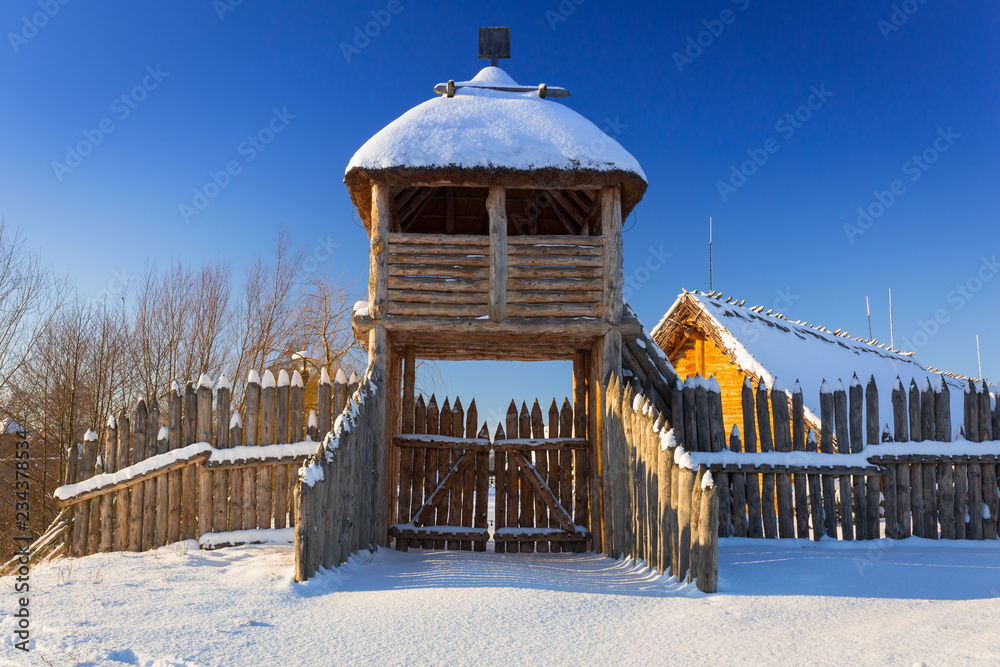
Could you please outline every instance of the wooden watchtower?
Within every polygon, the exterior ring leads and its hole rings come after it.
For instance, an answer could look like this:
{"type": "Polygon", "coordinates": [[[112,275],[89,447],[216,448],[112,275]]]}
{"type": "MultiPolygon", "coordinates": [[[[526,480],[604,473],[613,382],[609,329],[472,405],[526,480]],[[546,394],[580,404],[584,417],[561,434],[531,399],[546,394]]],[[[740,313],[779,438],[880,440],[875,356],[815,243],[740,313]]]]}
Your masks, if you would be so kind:
{"type": "MultiPolygon", "coordinates": [[[[570,95],[565,89],[543,85],[520,86],[500,68],[491,64],[469,81],[437,84],[437,96],[411,109],[373,136],[351,159],[344,180],[370,238],[369,307],[356,309],[352,322],[356,335],[367,342],[371,361],[387,378],[385,463],[389,472],[385,490],[393,513],[399,462],[393,456],[393,438],[402,428],[401,408],[412,395],[415,360],[573,360],[575,436],[590,445],[589,488],[575,490],[590,501],[576,524],[594,528],[600,512],[602,386],[622,369],[622,340],[639,336],[639,322],[623,313],[622,222],[641,199],[648,185],[637,161],[599,128],[554,98],[570,95]]],[[[504,33],[483,29],[480,58],[509,55],[509,30],[504,54],[504,33]]]]}

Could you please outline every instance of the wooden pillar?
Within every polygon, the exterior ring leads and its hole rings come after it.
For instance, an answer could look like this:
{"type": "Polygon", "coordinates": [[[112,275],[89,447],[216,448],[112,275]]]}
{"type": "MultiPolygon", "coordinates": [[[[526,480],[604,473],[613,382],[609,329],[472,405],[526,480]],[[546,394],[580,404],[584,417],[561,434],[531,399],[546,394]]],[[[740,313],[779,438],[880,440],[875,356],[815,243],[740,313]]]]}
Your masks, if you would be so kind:
{"type": "Polygon", "coordinates": [[[622,234],[621,195],[619,187],[603,188],[601,194],[602,229],[604,240],[604,261],[603,312],[604,318],[612,324],[619,324],[622,318],[623,302],[623,257],[622,234]]]}
{"type": "Polygon", "coordinates": [[[490,258],[489,287],[489,317],[494,322],[502,322],[506,317],[506,287],[508,275],[507,250],[507,235],[506,190],[501,186],[490,186],[486,204],[489,220],[490,258]]]}
{"type": "MultiPolygon", "coordinates": [[[[387,546],[389,542],[388,529],[392,523],[397,508],[397,482],[399,478],[399,459],[393,455],[392,436],[401,432],[403,369],[404,356],[392,344],[391,335],[387,335],[387,372],[385,404],[386,425],[382,448],[383,474],[383,489],[382,498],[379,504],[381,511],[379,515],[381,522],[378,527],[377,539],[380,546],[387,546]]],[[[404,493],[401,488],[398,493],[404,493]]]]}
{"type": "MultiPolygon", "coordinates": [[[[372,519],[377,524],[368,528],[379,546],[387,546],[389,512],[387,499],[389,495],[389,448],[391,435],[389,425],[389,407],[395,395],[398,403],[397,386],[389,386],[390,349],[387,331],[381,324],[375,324],[369,333],[369,367],[372,381],[376,387],[376,396],[380,394],[385,409],[373,419],[370,441],[382,450],[373,452],[369,459],[375,463],[374,478],[372,487],[380,497],[375,499],[375,505],[372,519]]],[[[359,445],[365,445],[360,440],[359,445]]]]}
{"type": "Polygon", "coordinates": [[[390,187],[375,182],[372,186],[372,201],[370,241],[369,313],[373,319],[381,319],[387,315],[388,283],[388,239],[392,215],[392,197],[390,187]]]}

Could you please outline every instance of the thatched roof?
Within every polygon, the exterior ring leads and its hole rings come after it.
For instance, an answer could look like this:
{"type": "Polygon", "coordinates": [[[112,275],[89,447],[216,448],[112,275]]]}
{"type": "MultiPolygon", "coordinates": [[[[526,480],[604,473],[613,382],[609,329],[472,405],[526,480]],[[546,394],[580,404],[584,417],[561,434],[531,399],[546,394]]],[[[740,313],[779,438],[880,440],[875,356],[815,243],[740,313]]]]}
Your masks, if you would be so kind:
{"type": "Polygon", "coordinates": [[[498,67],[486,67],[471,82],[463,82],[453,97],[439,96],[418,105],[378,132],[357,151],[346,169],[345,180],[353,201],[367,226],[370,214],[370,184],[376,181],[398,186],[444,182],[456,185],[477,185],[502,184],[512,188],[544,185],[549,188],[571,188],[620,185],[622,189],[622,215],[627,216],[642,197],[647,187],[644,171],[630,153],[591,122],[558,101],[540,98],[537,92],[507,92],[475,86],[515,86],[519,85],[498,67]]]}
{"type": "Polygon", "coordinates": [[[788,390],[797,381],[801,383],[806,408],[817,416],[820,384],[825,380],[832,386],[839,381],[847,385],[855,374],[863,385],[873,376],[879,389],[880,417],[881,422],[891,422],[891,391],[898,377],[907,390],[912,379],[920,388],[928,381],[935,386],[942,382],[948,383],[952,405],[952,423],[956,428],[960,425],[963,412],[963,397],[969,378],[928,368],[915,359],[912,352],[903,352],[877,341],[853,337],[840,329],[831,332],[826,327],[788,320],[781,314],[760,306],[750,306],[721,294],[683,291],[652,332],[653,339],[663,350],[692,326],[711,339],[742,371],[756,380],[762,379],[769,389],[778,380],[788,390]]]}

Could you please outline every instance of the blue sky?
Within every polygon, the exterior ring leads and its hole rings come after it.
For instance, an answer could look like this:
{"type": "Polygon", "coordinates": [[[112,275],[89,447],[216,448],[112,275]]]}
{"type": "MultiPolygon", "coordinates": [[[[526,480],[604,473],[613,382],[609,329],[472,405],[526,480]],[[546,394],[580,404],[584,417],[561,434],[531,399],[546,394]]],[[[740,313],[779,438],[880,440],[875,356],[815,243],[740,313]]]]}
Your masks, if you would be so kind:
{"type": "MultiPolygon", "coordinates": [[[[518,81],[566,86],[573,96],[563,102],[609,131],[642,163],[651,187],[625,228],[625,271],[632,303],[647,326],[652,327],[682,289],[707,289],[707,220],[715,220],[714,286],[751,303],[776,304],[785,315],[866,335],[865,296],[871,296],[873,334],[888,342],[888,290],[892,288],[897,346],[909,340],[924,363],[977,376],[975,333],[981,336],[983,373],[995,380],[1000,369],[1000,300],[997,166],[1000,141],[997,73],[1000,6],[989,3],[962,6],[931,0],[810,3],[719,0],[699,3],[497,2],[249,2],[95,3],[16,0],[0,9],[0,51],[0,207],[7,222],[21,229],[47,262],[78,277],[83,294],[96,294],[124,275],[140,276],[147,260],[230,258],[238,268],[267,250],[277,224],[286,224],[297,240],[317,249],[334,238],[333,273],[367,282],[366,240],[341,180],[350,155],[381,127],[432,95],[434,83],[471,78],[485,62],[476,60],[476,29],[482,25],[511,25],[513,58],[500,64],[518,81]],[[186,218],[180,208],[232,161],[238,171],[203,210],[186,218]],[[385,22],[363,48],[344,54],[358,32],[379,17],[385,22]],[[268,126],[280,129],[267,144],[252,148],[245,140],[268,126]],[[68,155],[83,141],[85,156],[68,155]],[[858,224],[859,207],[872,215],[858,224]]],[[[426,385],[502,403],[500,396],[564,395],[570,385],[566,363],[534,367],[448,364],[426,385]],[[483,385],[483,372],[496,373],[496,381],[483,385]]]]}

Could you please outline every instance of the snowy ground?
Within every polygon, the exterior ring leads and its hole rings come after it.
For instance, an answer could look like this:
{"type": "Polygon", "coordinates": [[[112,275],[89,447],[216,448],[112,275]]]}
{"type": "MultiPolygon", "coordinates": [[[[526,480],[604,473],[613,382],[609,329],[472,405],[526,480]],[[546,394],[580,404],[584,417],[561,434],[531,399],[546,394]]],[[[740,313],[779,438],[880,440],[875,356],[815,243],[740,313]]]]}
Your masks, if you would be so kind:
{"type": "MultiPolygon", "coordinates": [[[[914,538],[863,545],[835,542],[723,540],[720,550],[720,593],[708,596],[635,565],[590,554],[511,554],[429,551],[367,553],[303,586],[292,581],[292,547],[259,545],[200,552],[193,540],[143,554],[104,554],[41,565],[32,571],[33,652],[27,657],[11,645],[12,617],[4,617],[0,664],[105,665],[338,665],[377,661],[381,664],[612,664],[771,663],[948,665],[1000,663],[1000,543],[938,543],[914,538]]],[[[8,610],[15,604],[10,579],[4,580],[8,610]]]]}

